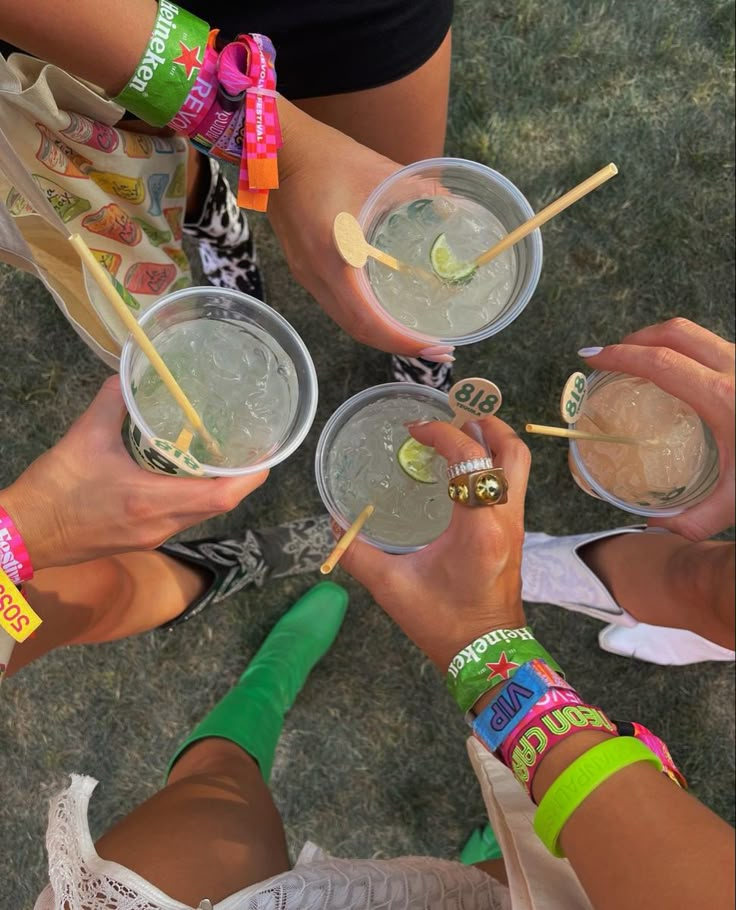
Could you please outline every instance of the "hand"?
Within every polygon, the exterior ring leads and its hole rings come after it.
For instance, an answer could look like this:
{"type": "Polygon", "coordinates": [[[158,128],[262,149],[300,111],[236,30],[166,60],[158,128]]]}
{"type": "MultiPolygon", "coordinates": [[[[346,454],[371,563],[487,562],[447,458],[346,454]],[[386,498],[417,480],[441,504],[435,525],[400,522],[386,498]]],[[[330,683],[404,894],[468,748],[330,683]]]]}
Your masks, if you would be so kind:
{"type": "Polygon", "coordinates": [[[0,492],[0,503],[11,516],[26,544],[34,569],[73,564],[126,551],[153,549],[176,533],[220,513],[229,511],[267,479],[267,471],[240,478],[190,478],[161,476],[140,468],[125,450],[120,433],[125,411],[117,375],[108,379],[86,412],[75,422],[61,441],[31,464],[11,486],[0,492]]]}
{"type": "MultiPolygon", "coordinates": [[[[407,555],[389,555],[358,539],[342,558],[341,565],[368,589],[381,606],[444,673],[456,652],[480,635],[499,628],[519,628],[525,624],[521,595],[520,567],[524,532],[524,503],[530,465],[529,450],[509,426],[493,416],[476,422],[497,467],[504,467],[509,485],[508,502],[499,506],[470,508],[455,503],[449,527],[440,537],[420,551],[407,555]]],[[[488,455],[485,448],[461,430],[437,421],[411,425],[410,432],[419,442],[434,448],[451,463],[488,455]]]]}
{"type": "Polygon", "coordinates": [[[359,291],[355,270],[344,262],[337,251],[333,239],[333,221],[338,212],[347,211],[357,216],[365,200],[375,187],[401,166],[303,113],[284,100],[279,99],[279,112],[284,130],[284,146],[280,156],[281,186],[269,196],[269,219],[279,239],[294,277],[313,296],[332,319],[357,341],[386,351],[417,356],[425,345],[405,334],[369,305],[359,291]]]}
{"type": "Polygon", "coordinates": [[[621,344],[606,346],[599,354],[585,359],[596,369],[626,373],[647,379],[691,406],[709,428],[718,447],[720,472],[716,487],[708,498],[672,518],[648,520],[650,525],[662,527],[692,540],[704,540],[734,524],[735,471],[734,436],[736,427],[734,398],[735,386],[735,346],[715,334],[683,318],[677,318],[643,329],[624,338],[621,344]]]}

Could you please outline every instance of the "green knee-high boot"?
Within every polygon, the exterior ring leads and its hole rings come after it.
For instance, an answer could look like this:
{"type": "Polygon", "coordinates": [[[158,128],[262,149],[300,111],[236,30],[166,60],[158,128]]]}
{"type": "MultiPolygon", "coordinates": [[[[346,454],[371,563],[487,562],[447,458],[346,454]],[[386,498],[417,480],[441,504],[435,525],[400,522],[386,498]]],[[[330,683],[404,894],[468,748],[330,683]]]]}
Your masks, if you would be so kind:
{"type": "Polygon", "coordinates": [[[268,782],[285,715],[291,707],[313,668],[333,644],[345,616],[348,600],[347,590],[331,582],[322,582],[311,589],[279,619],[237,683],[198,725],[177,751],[169,766],[169,772],[184,750],[198,740],[213,737],[224,738],[237,744],[256,760],[264,778],[268,782]]]}

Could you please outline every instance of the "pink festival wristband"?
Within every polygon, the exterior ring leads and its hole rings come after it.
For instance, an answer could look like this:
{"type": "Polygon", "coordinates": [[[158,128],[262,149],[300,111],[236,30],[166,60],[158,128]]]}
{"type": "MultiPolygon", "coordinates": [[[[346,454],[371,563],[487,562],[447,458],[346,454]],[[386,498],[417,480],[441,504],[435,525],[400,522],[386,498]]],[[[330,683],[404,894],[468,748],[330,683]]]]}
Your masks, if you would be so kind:
{"type": "Polygon", "coordinates": [[[0,567],[16,586],[31,579],[34,573],[31,561],[26,547],[12,519],[4,509],[0,506],[0,567]]]}

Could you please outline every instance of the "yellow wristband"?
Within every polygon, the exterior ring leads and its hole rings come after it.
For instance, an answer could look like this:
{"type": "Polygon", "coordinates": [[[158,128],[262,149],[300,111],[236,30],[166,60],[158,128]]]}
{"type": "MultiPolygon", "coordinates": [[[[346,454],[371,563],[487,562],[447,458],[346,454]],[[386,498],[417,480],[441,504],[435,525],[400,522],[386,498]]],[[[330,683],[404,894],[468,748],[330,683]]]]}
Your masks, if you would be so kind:
{"type": "Polygon", "coordinates": [[[36,614],[5,573],[0,568],[0,627],[6,631],[16,642],[22,642],[38,628],[42,622],[41,618],[36,614]]]}
{"type": "Polygon", "coordinates": [[[662,762],[643,742],[631,737],[616,737],[596,745],[573,762],[553,783],[542,799],[534,819],[534,829],[546,847],[554,856],[563,857],[563,853],[558,844],[560,833],[571,816],[587,797],[598,787],[617,772],[630,765],[642,761],[650,762],[662,772],[662,762]]]}

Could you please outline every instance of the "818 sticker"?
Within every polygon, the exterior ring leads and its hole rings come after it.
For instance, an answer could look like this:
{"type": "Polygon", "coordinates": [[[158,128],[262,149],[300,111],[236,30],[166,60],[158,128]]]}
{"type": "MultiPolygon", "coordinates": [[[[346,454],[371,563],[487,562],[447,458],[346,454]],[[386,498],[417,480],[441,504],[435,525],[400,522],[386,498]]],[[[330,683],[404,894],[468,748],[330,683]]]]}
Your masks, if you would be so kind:
{"type": "Polygon", "coordinates": [[[563,421],[572,424],[576,423],[582,413],[583,406],[587,392],[587,380],[583,373],[578,371],[572,374],[565,383],[562,393],[560,403],[560,411],[563,421]]]}
{"type": "Polygon", "coordinates": [[[41,624],[43,620],[36,614],[5,573],[0,568],[0,626],[17,642],[24,642],[41,624]]]}
{"type": "Polygon", "coordinates": [[[477,377],[459,380],[449,391],[449,403],[456,416],[453,422],[453,426],[460,426],[469,419],[487,417],[495,414],[501,406],[502,398],[500,390],[496,384],[486,379],[477,377]]]}

